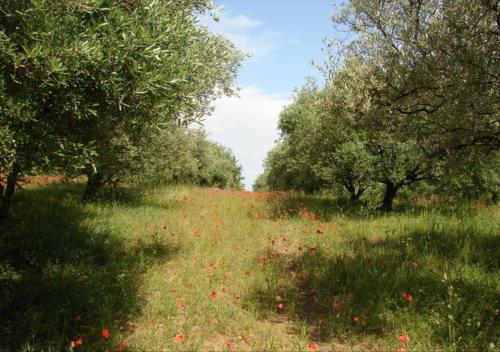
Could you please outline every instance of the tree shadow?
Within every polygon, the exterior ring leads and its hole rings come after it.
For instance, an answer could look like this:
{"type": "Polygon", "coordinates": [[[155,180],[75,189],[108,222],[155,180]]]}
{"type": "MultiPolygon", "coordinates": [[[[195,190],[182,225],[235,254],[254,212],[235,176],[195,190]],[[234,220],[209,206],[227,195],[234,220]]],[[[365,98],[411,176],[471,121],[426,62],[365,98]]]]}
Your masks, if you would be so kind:
{"type": "Polygon", "coordinates": [[[499,294],[498,283],[492,283],[486,277],[500,268],[500,235],[484,236],[478,233],[452,234],[436,231],[414,232],[402,237],[375,241],[361,238],[348,241],[349,249],[337,255],[331,255],[318,248],[306,248],[298,255],[274,257],[266,253],[270,259],[263,268],[267,276],[266,284],[255,288],[249,299],[257,306],[261,319],[272,319],[278,314],[287,315],[299,327],[305,324],[311,340],[319,342],[341,341],[350,342],[369,336],[376,338],[402,334],[401,323],[430,324],[432,333],[430,339],[435,346],[449,346],[453,341],[458,351],[484,351],[500,338],[498,327],[499,294]],[[283,311],[276,308],[278,302],[284,305],[283,311]]]}
{"type": "Polygon", "coordinates": [[[414,216],[431,213],[446,216],[472,216],[477,213],[477,209],[470,207],[465,207],[460,205],[432,206],[426,206],[409,202],[399,202],[394,205],[393,211],[389,213],[378,210],[378,204],[361,201],[354,202],[347,199],[323,196],[293,195],[295,194],[284,193],[267,199],[269,217],[274,219],[303,217],[311,219],[320,219],[324,221],[329,221],[338,216],[344,216],[350,219],[371,219],[403,214],[414,216]]]}
{"type": "MultiPolygon", "coordinates": [[[[146,196],[155,191],[151,186],[144,187],[136,186],[129,186],[117,185],[112,187],[104,187],[98,191],[95,198],[90,201],[90,203],[98,203],[113,204],[121,206],[133,208],[144,207],[158,208],[164,210],[174,209],[180,205],[180,200],[171,198],[165,199],[160,202],[150,197],[146,196]]],[[[83,193],[83,185],[81,189],[80,197],[83,193]]]]}
{"type": "Polygon", "coordinates": [[[0,228],[0,341],[0,351],[37,350],[68,351],[69,341],[83,337],[84,344],[78,349],[97,351],[116,350],[119,336],[126,332],[130,320],[140,312],[142,303],[139,293],[141,277],[150,261],[166,261],[177,251],[159,239],[154,239],[140,244],[134,248],[128,248],[122,240],[105,229],[89,225],[89,221],[96,217],[95,207],[82,204],[79,200],[81,193],[81,185],[61,184],[26,189],[17,194],[9,222],[0,228]],[[106,327],[112,336],[106,339],[100,333],[106,327]]]}

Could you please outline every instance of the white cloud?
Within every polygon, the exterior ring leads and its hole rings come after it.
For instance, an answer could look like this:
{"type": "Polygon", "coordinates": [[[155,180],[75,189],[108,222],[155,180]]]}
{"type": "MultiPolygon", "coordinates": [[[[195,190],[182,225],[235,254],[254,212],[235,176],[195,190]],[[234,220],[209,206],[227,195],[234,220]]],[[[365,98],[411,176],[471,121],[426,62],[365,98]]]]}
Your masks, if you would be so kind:
{"type": "Polygon", "coordinates": [[[237,15],[235,16],[221,16],[219,23],[220,22],[223,28],[234,30],[238,31],[243,29],[254,28],[262,26],[262,22],[258,20],[251,19],[244,15],[237,15]]]}
{"type": "Polygon", "coordinates": [[[205,124],[210,139],[231,148],[239,162],[243,167],[243,175],[245,179],[246,188],[250,189],[255,179],[262,170],[262,164],[268,151],[272,148],[278,136],[277,125],[279,114],[284,106],[291,102],[287,96],[279,94],[268,94],[258,87],[243,87],[240,92],[240,97],[225,97],[218,100],[215,105],[214,113],[206,119],[205,124]]]}
{"type": "Polygon", "coordinates": [[[282,40],[282,33],[267,28],[259,19],[253,19],[241,14],[235,15],[228,12],[217,15],[220,20],[216,21],[211,17],[207,16],[200,18],[200,24],[207,27],[211,31],[222,35],[235,44],[237,48],[246,53],[251,55],[250,60],[255,61],[261,60],[265,58],[272,52],[278,49],[282,40]]]}
{"type": "Polygon", "coordinates": [[[224,128],[220,126],[216,125],[212,126],[211,126],[209,130],[206,131],[210,134],[222,134],[224,132],[224,128]]]}

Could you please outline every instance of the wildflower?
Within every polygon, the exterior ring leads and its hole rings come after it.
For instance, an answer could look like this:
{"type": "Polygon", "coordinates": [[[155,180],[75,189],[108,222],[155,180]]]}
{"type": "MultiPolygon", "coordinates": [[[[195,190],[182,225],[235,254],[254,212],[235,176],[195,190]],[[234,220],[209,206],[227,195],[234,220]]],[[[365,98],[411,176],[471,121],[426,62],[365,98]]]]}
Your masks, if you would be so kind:
{"type": "Polygon", "coordinates": [[[322,223],[320,223],[316,231],[317,234],[322,234],[324,230],[324,224],[322,223]]]}
{"type": "Polygon", "coordinates": [[[284,306],[283,303],[279,303],[277,306],[278,309],[283,309],[284,306]]]}
{"type": "Polygon", "coordinates": [[[178,297],[176,297],[176,307],[179,308],[184,308],[186,305],[186,299],[184,297],[180,296],[178,297]]]}
{"type": "Polygon", "coordinates": [[[75,344],[76,346],[83,345],[83,339],[79,338],[75,340],[75,344]]]}
{"type": "Polygon", "coordinates": [[[353,320],[354,323],[358,323],[359,322],[361,318],[359,316],[355,316],[354,315],[353,320]]]}
{"type": "Polygon", "coordinates": [[[210,294],[210,297],[215,300],[217,297],[217,293],[214,291],[213,290],[210,294]]]}
{"type": "Polygon", "coordinates": [[[311,351],[316,351],[317,349],[317,345],[314,343],[309,343],[308,346],[308,350],[311,351]]]}
{"type": "Polygon", "coordinates": [[[230,291],[229,290],[227,287],[222,287],[222,292],[226,293],[230,291]]]}
{"type": "Polygon", "coordinates": [[[109,338],[110,336],[109,330],[106,328],[105,328],[101,330],[101,335],[106,338],[109,338]]]}
{"type": "Polygon", "coordinates": [[[401,297],[405,298],[407,301],[411,302],[413,301],[413,297],[409,294],[407,292],[403,291],[402,293],[401,291],[401,297]]]}
{"type": "Polygon", "coordinates": [[[185,336],[180,334],[177,334],[175,337],[176,342],[181,343],[181,344],[185,342],[185,336]]]}
{"type": "Polygon", "coordinates": [[[127,343],[123,340],[121,341],[120,342],[118,346],[118,351],[121,352],[125,351],[125,350],[127,347],[127,343]]]}
{"type": "Polygon", "coordinates": [[[351,292],[347,292],[346,294],[349,299],[353,299],[354,298],[354,294],[351,292]]]}
{"type": "Polygon", "coordinates": [[[399,341],[405,344],[408,344],[409,342],[409,337],[406,335],[400,335],[398,339],[399,339],[399,341]]]}
{"type": "Polygon", "coordinates": [[[224,344],[224,347],[229,350],[231,350],[233,346],[231,342],[230,341],[226,341],[224,344]]]}
{"type": "Polygon", "coordinates": [[[76,315],[75,317],[75,321],[78,322],[81,320],[81,315],[76,315]]]}
{"type": "Polygon", "coordinates": [[[399,347],[397,351],[400,352],[406,352],[406,349],[402,347],[400,347],[400,349],[399,347]]]}

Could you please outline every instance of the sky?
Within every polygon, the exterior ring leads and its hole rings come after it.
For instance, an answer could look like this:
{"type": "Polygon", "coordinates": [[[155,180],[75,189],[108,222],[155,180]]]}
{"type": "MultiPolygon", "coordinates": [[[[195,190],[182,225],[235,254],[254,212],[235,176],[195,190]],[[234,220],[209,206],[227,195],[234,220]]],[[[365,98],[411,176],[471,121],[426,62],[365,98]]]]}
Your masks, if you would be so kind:
{"type": "Polygon", "coordinates": [[[237,97],[224,97],[214,102],[215,109],[212,115],[207,117],[204,124],[210,139],[231,148],[243,170],[245,188],[250,190],[256,177],[262,172],[265,157],[278,138],[277,123],[280,111],[291,102],[295,88],[301,87],[306,81],[306,77],[316,77],[321,83],[321,76],[318,70],[312,65],[312,61],[323,63],[326,59],[323,40],[336,35],[330,18],[341,2],[333,0],[219,0],[215,2],[220,7],[218,14],[218,23],[210,17],[201,19],[201,24],[206,26],[212,31],[223,35],[230,40],[241,50],[251,55],[244,62],[237,78],[237,84],[240,89],[237,97]]]}

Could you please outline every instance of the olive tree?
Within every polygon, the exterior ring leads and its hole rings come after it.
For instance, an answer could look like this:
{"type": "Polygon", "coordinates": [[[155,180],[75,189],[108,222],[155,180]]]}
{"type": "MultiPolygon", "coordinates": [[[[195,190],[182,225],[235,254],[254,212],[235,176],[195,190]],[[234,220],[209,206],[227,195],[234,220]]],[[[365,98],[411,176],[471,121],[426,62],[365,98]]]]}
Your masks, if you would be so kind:
{"type": "Polygon", "coordinates": [[[9,173],[7,185],[2,195],[1,217],[5,218],[18,174],[41,170],[56,170],[70,174],[87,173],[88,183],[84,198],[91,198],[98,186],[141,168],[141,153],[162,128],[169,128],[173,123],[186,124],[198,121],[210,110],[210,101],[222,94],[233,94],[232,82],[242,56],[226,39],[210,33],[197,24],[197,12],[210,10],[210,1],[199,0],[165,1],[140,0],[130,1],[108,0],[60,0],[50,1],[5,0],[0,5],[0,131],[1,143],[0,172],[9,173]]]}

